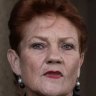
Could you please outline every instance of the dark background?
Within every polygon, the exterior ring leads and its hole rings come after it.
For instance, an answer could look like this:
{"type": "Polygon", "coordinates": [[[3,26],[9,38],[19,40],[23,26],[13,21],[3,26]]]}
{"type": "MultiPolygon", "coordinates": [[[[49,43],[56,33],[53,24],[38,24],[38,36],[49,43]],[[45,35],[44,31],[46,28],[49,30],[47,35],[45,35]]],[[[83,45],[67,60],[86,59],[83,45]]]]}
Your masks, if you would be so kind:
{"type": "MultiPolygon", "coordinates": [[[[96,29],[96,0],[71,0],[74,4],[75,5],[76,5],[79,10],[80,14],[84,17],[86,24],[87,22],[88,32],[88,50],[86,56],[85,61],[82,67],[81,72],[81,76],[80,80],[81,84],[81,96],[96,96],[96,31],[95,33],[96,29]]],[[[14,5],[18,0],[0,0],[0,96],[16,96],[15,93],[15,88],[13,83],[13,79],[12,70],[11,72],[10,67],[7,61],[6,54],[8,47],[9,47],[8,42],[8,36],[9,32],[7,24],[10,15],[11,9],[12,9],[14,5]]]]}

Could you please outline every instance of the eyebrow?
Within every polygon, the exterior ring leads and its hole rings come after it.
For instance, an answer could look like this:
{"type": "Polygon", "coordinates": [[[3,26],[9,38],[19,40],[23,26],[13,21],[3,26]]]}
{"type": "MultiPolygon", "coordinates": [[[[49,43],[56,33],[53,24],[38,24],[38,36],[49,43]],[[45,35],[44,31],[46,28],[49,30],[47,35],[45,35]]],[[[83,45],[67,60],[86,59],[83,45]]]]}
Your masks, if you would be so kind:
{"type": "Polygon", "coordinates": [[[35,36],[31,38],[30,38],[29,42],[31,39],[39,39],[43,41],[48,41],[48,38],[39,36],[35,36]]]}
{"type": "MultiPolygon", "coordinates": [[[[35,36],[30,39],[39,39],[43,41],[48,41],[48,38],[47,37],[35,36]]],[[[75,41],[76,42],[77,42],[74,38],[70,37],[62,37],[58,39],[60,40],[58,41],[68,41],[66,40],[71,39],[75,41]]]]}
{"type": "Polygon", "coordinates": [[[76,42],[77,42],[74,38],[70,37],[65,37],[58,39],[61,41],[66,41],[70,39],[76,42]]]}

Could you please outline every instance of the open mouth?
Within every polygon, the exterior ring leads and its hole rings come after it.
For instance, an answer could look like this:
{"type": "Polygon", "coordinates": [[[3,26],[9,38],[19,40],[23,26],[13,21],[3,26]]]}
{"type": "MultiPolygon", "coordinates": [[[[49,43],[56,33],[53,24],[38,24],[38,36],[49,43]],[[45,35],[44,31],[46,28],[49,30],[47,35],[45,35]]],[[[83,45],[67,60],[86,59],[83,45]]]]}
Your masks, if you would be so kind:
{"type": "Polygon", "coordinates": [[[43,75],[49,78],[55,79],[59,79],[59,78],[63,77],[63,74],[59,71],[48,71],[43,75]]]}

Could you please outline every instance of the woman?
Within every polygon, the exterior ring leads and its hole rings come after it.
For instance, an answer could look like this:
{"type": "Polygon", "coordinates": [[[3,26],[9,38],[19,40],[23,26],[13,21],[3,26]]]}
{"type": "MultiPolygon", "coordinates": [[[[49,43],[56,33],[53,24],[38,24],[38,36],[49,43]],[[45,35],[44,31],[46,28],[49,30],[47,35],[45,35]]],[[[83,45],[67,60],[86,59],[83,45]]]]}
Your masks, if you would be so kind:
{"type": "Polygon", "coordinates": [[[26,96],[75,96],[77,95],[74,93],[74,89],[78,94],[80,83],[78,81],[78,79],[80,75],[80,69],[82,65],[84,59],[84,55],[86,50],[86,27],[82,19],[79,15],[77,11],[74,7],[69,1],[65,0],[20,0],[16,5],[12,12],[9,22],[10,35],[9,37],[11,48],[9,49],[7,54],[8,60],[11,66],[13,71],[16,75],[18,78],[18,82],[21,87],[25,87],[26,96]]]}

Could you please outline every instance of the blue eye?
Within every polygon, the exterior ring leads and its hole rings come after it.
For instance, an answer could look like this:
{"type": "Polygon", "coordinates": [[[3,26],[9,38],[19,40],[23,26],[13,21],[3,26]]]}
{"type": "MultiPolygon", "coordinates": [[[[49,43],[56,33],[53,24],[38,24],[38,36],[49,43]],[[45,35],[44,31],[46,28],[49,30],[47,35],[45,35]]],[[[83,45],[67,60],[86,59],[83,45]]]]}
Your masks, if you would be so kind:
{"type": "Polygon", "coordinates": [[[65,43],[61,45],[61,49],[62,48],[65,50],[70,50],[74,49],[74,45],[73,44],[69,44],[65,43]]]}
{"type": "Polygon", "coordinates": [[[45,48],[45,44],[41,43],[34,43],[30,46],[34,49],[36,49],[40,50],[45,48]]]}

